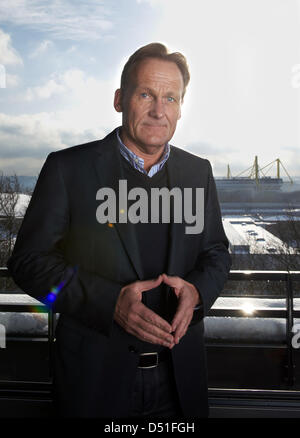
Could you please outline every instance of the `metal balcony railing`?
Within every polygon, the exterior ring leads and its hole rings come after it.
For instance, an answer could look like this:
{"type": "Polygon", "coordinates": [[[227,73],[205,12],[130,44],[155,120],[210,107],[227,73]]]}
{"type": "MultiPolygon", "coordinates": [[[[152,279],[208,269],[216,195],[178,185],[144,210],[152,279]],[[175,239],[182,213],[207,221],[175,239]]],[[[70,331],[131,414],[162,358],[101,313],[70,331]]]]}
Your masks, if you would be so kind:
{"type": "MultiPolygon", "coordinates": [[[[300,318],[300,310],[294,310],[294,298],[293,281],[300,281],[300,271],[249,271],[245,270],[241,271],[236,271],[234,270],[230,272],[228,280],[239,281],[279,281],[285,283],[285,294],[286,306],[285,310],[281,309],[255,309],[255,317],[274,318],[286,318],[286,348],[287,352],[286,369],[286,381],[288,386],[292,386],[294,382],[294,372],[295,368],[292,341],[294,321],[295,318],[300,318]]],[[[209,313],[209,316],[245,317],[245,315],[241,309],[232,309],[212,308],[209,313]]]]}
{"type": "MultiPolygon", "coordinates": [[[[293,282],[300,282],[300,271],[230,271],[228,281],[266,281],[283,282],[285,290],[285,309],[268,308],[266,309],[256,309],[255,313],[255,317],[270,318],[284,318],[286,321],[286,337],[285,341],[286,355],[286,384],[292,388],[294,382],[295,368],[293,347],[292,342],[294,319],[300,318],[300,310],[294,308],[294,297],[293,282]]],[[[53,349],[55,337],[55,329],[56,315],[48,308],[42,304],[34,305],[35,311],[37,311],[48,314],[48,329],[47,336],[49,351],[49,382],[40,382],[0,381],[0,394],[5,394],[6,391],[34,391],[41,394],[51,390],[52,379],[53,349]]],[[[241,309],[234,308],[228,309],[219,306],[211,309],[208,316],[223,317],[246,317],[241,309]]],[[[0,312],[32,312],[32,303],[27,304],[7,303],[0,303],[0,312]]],[[[0,277],[9,277],[9,271],[5,268],[0,268],[0,277]]]]}

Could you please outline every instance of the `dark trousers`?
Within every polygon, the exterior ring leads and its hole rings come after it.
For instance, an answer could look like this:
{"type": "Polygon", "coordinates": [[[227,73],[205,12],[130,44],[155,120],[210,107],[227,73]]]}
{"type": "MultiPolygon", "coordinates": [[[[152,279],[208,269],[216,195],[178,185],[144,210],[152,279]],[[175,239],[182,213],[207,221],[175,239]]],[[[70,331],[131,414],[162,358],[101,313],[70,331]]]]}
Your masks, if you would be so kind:
{"type": "Polygon", "coordinates": [[[171,418],[172,417],[182,417],[182,413],[178,397],[171,360],[167,360],[158,364],[158,366],[154,368],[144,369],[137,369],[136,379],[134,386],[132,405],[132,411],[130,417],[140,418],[155,417],[171,418]]]}

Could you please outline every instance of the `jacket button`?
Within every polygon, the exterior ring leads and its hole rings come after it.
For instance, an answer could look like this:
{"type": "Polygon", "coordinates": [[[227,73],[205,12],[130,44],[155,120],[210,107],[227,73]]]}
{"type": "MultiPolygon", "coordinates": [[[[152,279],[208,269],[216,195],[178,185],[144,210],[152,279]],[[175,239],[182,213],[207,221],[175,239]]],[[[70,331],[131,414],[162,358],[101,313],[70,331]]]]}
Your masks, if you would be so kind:
{"type": "Polygon", "coordinates": [[[137,353],[138,352],[136,348],[133,346],[129,346],[128,348],[129,352],[133,353],[137,353]]]}

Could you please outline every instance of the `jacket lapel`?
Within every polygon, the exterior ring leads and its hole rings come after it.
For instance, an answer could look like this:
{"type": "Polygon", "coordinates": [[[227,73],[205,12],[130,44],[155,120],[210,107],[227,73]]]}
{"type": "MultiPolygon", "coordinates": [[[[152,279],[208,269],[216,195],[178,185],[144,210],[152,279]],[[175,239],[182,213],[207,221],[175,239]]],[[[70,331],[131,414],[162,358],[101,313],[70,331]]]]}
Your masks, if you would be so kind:
{"type": "MultiPolygon", "coordinates": [[[[96,150],[96,155],[93,157],[94,161],[94,165],[99,183],[99,188],[104,187],[109,187],[113,189],[117,197],[119,192],[119,180],[124,179],[121,163],[121,156],[119,152],[118,140],[117,139],[116,130],[115,130],[100,142],[101,143],[96,150]]],[[[117,223],[114,225],[119,235],[121,241],[139,279],[143,280],[143,272],[134,225],[127,221],[127,223],[119,223],[118,218],[118,211],[117,213],[117,223]]]]}
{"type": "MultiPolygon", "coordinates": [[[[180,255],[183,252],[181,251],[183,240],[185,223],[184,225],[184,218],[182,218],[182,223],[174,223],[171,220],[170,229],[170,240],[168,256],[167,271],[167,275],[179,275],[179,266],[182,265],[182,261],[180,255]]],[[[171,147],[171,152],[169,158],[167,162],[167,167],[169,182],[169,189],[176,187],[183,189],[183,184],[182,171],[171,147]]]]}

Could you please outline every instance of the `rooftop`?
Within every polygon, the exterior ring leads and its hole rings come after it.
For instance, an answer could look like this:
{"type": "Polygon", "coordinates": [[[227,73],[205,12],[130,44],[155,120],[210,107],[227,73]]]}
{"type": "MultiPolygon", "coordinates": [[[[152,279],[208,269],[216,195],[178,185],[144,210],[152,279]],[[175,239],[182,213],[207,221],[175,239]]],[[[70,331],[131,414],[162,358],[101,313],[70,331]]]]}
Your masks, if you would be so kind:
{"type": "Polygon", "coordinates": [[[250,254],[283,254],[281,253],[290,254],[297,254],[294,248],[288,246],[281,240],[263,227],[264,222],[260,219],[257,219],[253,217],[234,217],[227,216],[223,218],[223,223],[224,229],[230,244],[231,252],[238,251],[246,252],[250,254]]]}

